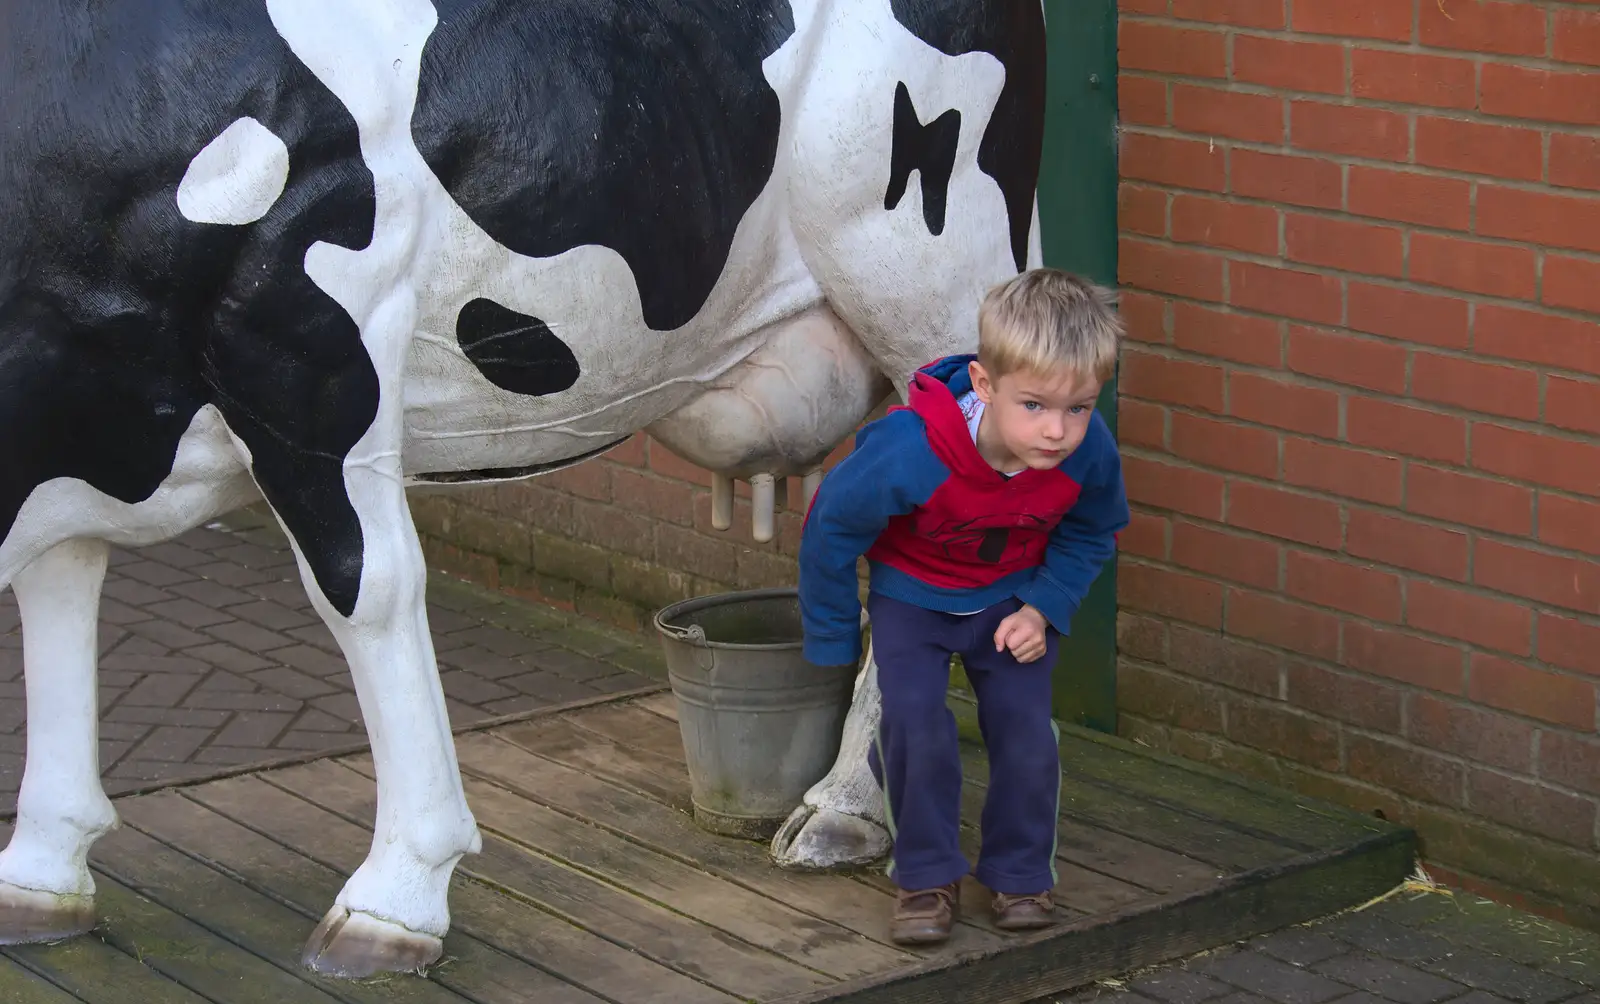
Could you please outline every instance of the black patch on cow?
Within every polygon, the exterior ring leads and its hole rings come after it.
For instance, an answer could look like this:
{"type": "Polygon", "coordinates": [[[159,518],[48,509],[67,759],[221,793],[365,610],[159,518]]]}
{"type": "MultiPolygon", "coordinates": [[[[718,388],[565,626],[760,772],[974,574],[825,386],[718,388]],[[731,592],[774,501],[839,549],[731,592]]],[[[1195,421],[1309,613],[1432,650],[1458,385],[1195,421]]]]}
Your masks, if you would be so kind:
{"type": "Polygon", "coordinates": [[[346,616],[355,608],[362,567],[362,530],[344,488],[343,461],[376,416],[379,383],[354,321],[304,274],[303,255],[318,240],[356,249],[371,242],[375,205],[372,177],[360,157],[356,125],[344,107],[286,47],[260,3],[202,4],[178,0],[127,0],[100,4],[13,4],[0,19],[0,127],[0,483],[0,534],[9,533],[28,494],[52,478],[76,478],[127,504],[146,500],[171,473],[179,439],[201,406],[215,404],[251,453],[255,479],[303,551],[327,599],[346,616]],[[233,122],[252,115],[285,142],[291,155],[286,189],[263,219],[245,226],[194,224],[180,215],[175,194],[192,158],[233,122]]]}
{"type": "Polygon", "coordinates": [[[769,180],[776,159],[780,112],[778,98],[762,74],[761,63],[794,32],[788,0],[538,0],[436,0],[440,21],[424,49],[412,134],[423,157],[461,208],[496,241],[522,255],[547,258],[588,243],[613,249],[625,260],[637,281],[645,324],[658,331],[680,327],[697,315],[723,271],[737,225],[769,180]]]}
{"type": "Polygon", "coordinates": [[[911,172],[915,170],[919,174],[925,222],[932,236],[939,236],[944,228],[949,182],[953,172],[960,132],[960,112],[954,109],[947,110],[925,126],[920,119],[906,85],[902,82],[897,84],[895,96],[890,178],[885,196],[885,209],[891,211],[897,207],[906,190],[911,172]]]}
{"type": "Polygon", "coordinates": [[[465,304],[459,313],[456,326],[457,339],[466,356],[487,379],[500,388],[523,395],[540,396],[568,390],[580,377],[579,364],[571,349],[540,319],[511,310],[492,300],[477,298],[465,304]]]}
{"type": "Polygon", "coordinates": [[[978,155],[979,168],[998,182],[1006,200],[1014,262],[1019,272],[1025,269],[1034,198],[1042,155],[1046,86],[1046,57],[1043,10],[1040,0],[891,0],[895,18],[922,41],[946,54],[956,56],[977,51],[990,53],[1004,65],[1006,73],[1004,86],[981,140],[978,155]]]}

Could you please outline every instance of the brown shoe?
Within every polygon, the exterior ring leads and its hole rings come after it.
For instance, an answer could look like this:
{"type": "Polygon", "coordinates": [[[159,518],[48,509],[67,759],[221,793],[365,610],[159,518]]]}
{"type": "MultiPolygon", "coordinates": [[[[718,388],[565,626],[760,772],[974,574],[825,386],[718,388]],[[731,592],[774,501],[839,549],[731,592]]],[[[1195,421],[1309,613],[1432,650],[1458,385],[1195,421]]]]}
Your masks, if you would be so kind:
{"type": "Polygon", "coordinates": [[[953,883],[944,887],[922,890],[901,890],[898,895],[896,908],[890,927],[890,940],[903,945],[939,944],[948,938],[959,911],[959,883],[953,883]]]}
{"type": "Polygon", "coordinates": [[[994,919],[996,927],[1008,931],[1034,930],[1052,926],[1056,921],[1053,912],[1053,898],[1050,890],[1036,894],[1022,895],[995,894],[993,900],[994,919]]]}

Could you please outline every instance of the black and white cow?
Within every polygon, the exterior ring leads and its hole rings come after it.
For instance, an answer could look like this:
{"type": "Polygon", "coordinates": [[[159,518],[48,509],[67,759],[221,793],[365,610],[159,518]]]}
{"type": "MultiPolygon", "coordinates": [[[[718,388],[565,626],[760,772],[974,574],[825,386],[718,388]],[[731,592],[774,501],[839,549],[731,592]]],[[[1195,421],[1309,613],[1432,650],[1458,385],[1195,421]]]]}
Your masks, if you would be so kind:
{"type": "MultiPolygon", "coordinates": [[[[28,755],[14,837],[0,857],[0,941],[43,940],[85,931],[95,920],[87,851],[116,818],[97,778],[96,615],[109,544],[148,545],[264,497],[292,541],[306,588],[349,661],[379,773],[373,847],[307,945],[307,965],[344,976],[416,968],[437,958],[448,925],[447,886],[456,862],[481,844],[462,790],[424,610],[425,566],[405,500],[408,485],[520,478],[595,455],[646,427],[689,460],[755,481],[806,473],[921,362],[973,346],[975,309],[984,288],[1038,260],[1035,201],[1045,91],[1040,0],[55,0],[4,5],[0,25],[0,584],[14,587],[24,622],[28,755]]],[[[841,761],[778,838],[784,863],[815,865],[883,849],[860,747],[876,716],[875,682],[864,672],[841,761]]]]}

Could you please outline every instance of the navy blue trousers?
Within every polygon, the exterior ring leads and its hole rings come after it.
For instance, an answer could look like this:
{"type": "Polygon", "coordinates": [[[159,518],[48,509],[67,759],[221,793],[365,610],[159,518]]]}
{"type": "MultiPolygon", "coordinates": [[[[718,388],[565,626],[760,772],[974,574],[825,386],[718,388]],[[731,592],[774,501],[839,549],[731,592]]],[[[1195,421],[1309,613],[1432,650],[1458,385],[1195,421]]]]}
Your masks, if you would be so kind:
{"type": "Polygon", "coordinates": [[[1023,605],[1014,598],[968,617],[941,613],[872,594],[868,606],[882,702],[882,719],[869,762],[885,797],[893,844],[889,875],[902,889],[915,890],[944,886],[971,873],[992,891],[1016,895],[1052,890],[1056,882],[1055,855],[1060,786],[1059,741],[1051,710],[1051,679],[1059,636],[1049,629],[1046,655],[1031,663],[1019,663],[1008,650],[996,653],[993,637],[1000,622],[1023,605]],[[982,841],[977,867],[972,870],[958,843],[962,777],[955,720],[946,704],[951,654],[959,654],[978,701],[979,723],[990,761],[989,787],[981,819],[982,841]]]}

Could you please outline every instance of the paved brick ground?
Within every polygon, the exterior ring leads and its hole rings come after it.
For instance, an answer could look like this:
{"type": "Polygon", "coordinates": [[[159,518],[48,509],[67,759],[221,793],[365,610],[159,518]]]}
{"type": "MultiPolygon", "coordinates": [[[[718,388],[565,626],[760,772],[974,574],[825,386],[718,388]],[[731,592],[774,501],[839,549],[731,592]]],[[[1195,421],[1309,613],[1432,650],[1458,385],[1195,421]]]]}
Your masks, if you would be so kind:
{"type": "Polygon", "coordinates": [[[1600,934],[1565,927],[1469,896],[1430,893],[1401,896],[1359,913],[1346,914],[1320,924],[1294,929],[1064,998],[1072,1004],[1408,1004],[1500,1004],[1600,1004],[1600,934]]]}
{"type": "MultiPolygon", "coordinates": [[[[310,607],[288,546],[276,529],[246,514],[159,546],[114,552],[102,605],[100,640],[101,765],[108,792],[115,794],[366,741],[347,666],[325,627],[310,607]]],[[[650,667],[659,657],[644,641],[437,577],[429,584],[430,617],[452,724],[458,726],[553,704],[645,686],[652,682],[629,669],[650,667]]],[[[8,590],[0,600],[0,814],[14,814],[25,740],[25,710],[20,627],[14,597],[8,590]]]]}

